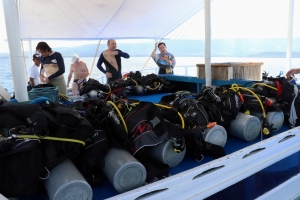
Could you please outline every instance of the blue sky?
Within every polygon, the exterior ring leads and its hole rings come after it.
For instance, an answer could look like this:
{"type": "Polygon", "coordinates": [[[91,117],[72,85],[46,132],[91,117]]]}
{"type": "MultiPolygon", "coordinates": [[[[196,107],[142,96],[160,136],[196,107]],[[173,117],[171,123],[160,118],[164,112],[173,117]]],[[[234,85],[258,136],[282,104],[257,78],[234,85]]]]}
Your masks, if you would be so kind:
{"type": "MultiPolygon", "coordinates": [[[[289,0],[214,0],[211,4],[212,39],[227,38],[269,38],[287,37],[288,7],[289,0]]],[[[174,39],[204,39],[204,12],[201,11],[173,32],[167,36],[167,38],[174,39]]],[[[8,52],[8,43],[3,41],[6,39],[6,33],[4,16],[2,4],[1,2],[0,9],[0,52],[8,52]]],[[[300,0],[294,0],[294,22],[293,37],[300,37],[300,0]]],[[[74,46],[74,42],[51,41],[51,47],[64,46],[74,46]]],[[[87,44],[87,41],[80,42],[76,41],[75,45],[87,44]]],[[[129,42],[127,41],[117,41],[120,42],[129,42]]],[[[97,41],[92,42],[97,44],[97,41]]],[[[34,41],[32,45],[34,46],[34,41]]]]}

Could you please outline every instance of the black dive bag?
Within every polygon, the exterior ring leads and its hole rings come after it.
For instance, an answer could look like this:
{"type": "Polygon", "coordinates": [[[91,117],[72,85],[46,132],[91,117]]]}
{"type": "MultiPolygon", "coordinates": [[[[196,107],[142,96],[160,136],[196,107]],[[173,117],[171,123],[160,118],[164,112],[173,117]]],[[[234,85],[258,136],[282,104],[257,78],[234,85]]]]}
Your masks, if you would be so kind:
{"type": "Polygon", "coordinates": [[[42,162],[42,153],[40,149],[40,141],[38,140],[18,139],[20,140],[12,139],[4,141],[3,137],[0,143],[0,193],[7,197],[17,197],[31,195],[37,191],[38,185],[40,179],[39,177],[43,169],[42,162]]]}
{"type": "Polygon", "coordinates": [[[76,110],[58,103],[50,103],[43,105],[37,105],[33,107],[29,104],[25,104],[21,106],[17,104],[7,103],[0,106],[0,113],[5,114],[10,113],[11,122],[1,123],[1,127],[10,129],[8,137],[0,142],[0,192],[7,197],[18,197],[35,193],[41,177],[46,179],[49,175],[49,171],[62,162],[67,158],[72,159],[82,150],[83,144],[93,135],[93,128],[89,121],[80,115],[76,110]],[[18,113],[14,110],[25,111],[29,112],[18,113]],[[23,139],[25,138],[33,138],[31,139],[23,139]]]}

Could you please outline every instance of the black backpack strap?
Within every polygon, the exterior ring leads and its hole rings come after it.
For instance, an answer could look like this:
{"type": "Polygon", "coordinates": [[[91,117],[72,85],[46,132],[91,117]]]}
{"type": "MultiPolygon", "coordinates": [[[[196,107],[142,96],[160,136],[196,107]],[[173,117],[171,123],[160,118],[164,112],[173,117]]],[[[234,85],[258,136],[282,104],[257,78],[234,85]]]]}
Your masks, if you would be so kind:
{"type": "Polygon", "coordinates": [[[139,161],[143,164],[145,168],[147,173],[146,182],[149,183],[153,182],[156,178],[157,179],[159,180],[169,176],[169,171],[170,167],[166,164],[160,162],[147,156],[147,157],[143,159],[139,159],[139,161]]]}
{"type": "Polygon", "coordinates": [[[71,152],[73,151],[69,152],[68,154],[63,154],[58,157],[57,158],[56,160],[51,162],[46,165],[46,168],[49,170],[53,169],[55,167],[66,159],[68,158],[72,159],[74,157],[71,155],[75,155],[79,152],[71,152]]]}
{"type": "Polygon", "coordinates": [[[52,163],[53,161],[57,160],[57,150],[53,142],[54,141],[44,141],[42,146],[44,154],[46,155],[46,159],[48,163],[52,163]]]}
{"type": "MultiPolygon", "coordinates": [[[[31,128],[36,135],[41,136],[47,136],[49,132],[48,125],[47,115],[43,113],[37,113],[27,120],[28,121],[30,122],[31,128]]],[[[44,141],[42,146],[43,152],[46,157],[47,162],[50,163],[55,162],[53,161],[57,160],[57,149],[54,144],[53,141],[44,141]]],[[[49,169],[47,166],[46,168],[49,170],[49,169]]]]}
{"type": "Polygon", "coordinates": [[[204,154],[207,155],[208,155],[214,158],[218,158],[222,157],[226,155],[225,150],[223,147],[210,143],[209,143],[204,140],[202,140],[202,149],[204,154]]]}
{"type": "Polygon", "coordinates": [[[28,124],[35,129],[37,135],[41,136],[45,136],[47,135],[49,131],[48,126],[47,115],[46,115],[42,113],[38,112],[34,114],[34,115],[27,119],[28,124]]]}
{"type": "Polygon", "coordinates": [[[198,137],[194,134],[186,137],[186,144],[188,149],[186,150],[190,152],[190,153],[196,160],[198,162],[202,161],[204,157],[203,155],[201,137],[198,137]]]}

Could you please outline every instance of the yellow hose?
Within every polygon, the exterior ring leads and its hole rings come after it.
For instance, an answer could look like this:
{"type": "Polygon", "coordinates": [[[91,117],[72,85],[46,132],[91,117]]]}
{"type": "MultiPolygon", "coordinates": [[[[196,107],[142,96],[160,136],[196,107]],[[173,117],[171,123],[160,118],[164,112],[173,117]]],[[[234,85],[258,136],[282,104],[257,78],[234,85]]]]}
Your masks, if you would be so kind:
{"type": "Polygon", "coordinates": [[[135,80],[130,77],[127,78],[129,78],[136,84],[135,87],[139,85],[138,84],[135,80]]]}
{"type": "Polygon", "coordinates": [[[80,140],[65,138],[52,137],[48,136],[44,136],[30,135],[17,135],[17,138],[26,139],[26,138],[31,139],[41,139],[52,140],[61,141],[72,142],[82,144],[84,146],[85,146],[85,142],[84,142],[80,140]]]}
{"type": "Polygon", "coordinates": [[[251,90],[247,88],[241,87],[240,87],[236,84],[232,84],[232,87],[234,91],[237,91],[233,88],[238,88],[237,90],[238,92],[238,89],[246,90],[247,91],[254,95],[257,99],[262,109],[264,119],[265,117],[266,119],[266,115],[264,107],[259,97],[251,90]]]}
{"type": "MultiPolygon", "coordinates": [[[[184,128],[184,120],[181,114],[182,113],[177,112],[177,113],[179,116],[181,120],[182,126],[183,130],[184,128]]],[[[154,104],[154,105],[165,108],[169,109],[173,109],[168,106],[160,104],[154,104]]],[[[131,103],[131,105],[136,105],[140,103],[138,102],[134,103],[131,103]]]]}
{"type": "MultiPolygon", "coordinates": [[[[182,129],[184,129],[184,120],[181,114],[182,113],[177,112],[177,113],[179,116],[181,120],[182,125],[182,129]]],[[[171,108],[168,106],[167,106],[160,104],[154,104],[157,106],[169,109],[173,109],[171,108]]]]}
{"type": "MultiPolygon", "coordinates": [[[[232,84],[232,88],[229,89],[232,89],[240,94],[238,90],[240,89],[245,90],[253,94],[257,99],[262,109],[263,115],[264,120],[266,120],[266,113],[263,105],[259,97],[251,90],[247,88],[241,87],[240,87],[236,84],[232,84]],[[237,88],[237,90],[234,89],[237,88]]],[[[271,132],[267,129],[269,128],[266,128],[266,127],[262,129],[262,132],[266,135],[267,135],[271,132]]]]}
{"type": "Polygon", "coordinates": [[[111,92],[111,88],[109,84],[106,85],[109,87],[109,92],[103,92],[103,94],[109,94],[111,92]]]}
{"type": "Polygon", "coordinates": [[[150,86],[150,90],[154,90],[158,88],[160,86],[160,82],[158,82],[158,86],[154,88],[151,88],[150,86]]]}
{"type": "Polygon", "coordinates": [[[108,103],[114,107],[114,108],[117,112],[123,124],[125,130],[128,135],[128,130],[126,124],[122,115],[116,105],[111,101],[107,101],[107,103],[108,103]]]}
{"type": "Polygon", "coordinates": [[[269,85],[262,83],[256,83],[254,84],[250,87],[254,87],[256,85],[260,85],[271,88],[272,89],[277,91],[278,89],[269,85]]]}
{"type": "Polygon", "coordinates": [[[70,98],[68,96],[61,93],[58,93],[61,98],[65,100],[70,100],[70,98]]]}

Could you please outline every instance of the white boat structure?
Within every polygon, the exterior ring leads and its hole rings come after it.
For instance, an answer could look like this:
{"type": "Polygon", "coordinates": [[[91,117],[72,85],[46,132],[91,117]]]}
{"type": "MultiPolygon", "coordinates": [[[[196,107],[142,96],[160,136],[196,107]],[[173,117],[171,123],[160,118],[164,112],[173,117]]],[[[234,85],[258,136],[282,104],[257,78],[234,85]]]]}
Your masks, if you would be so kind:
{"type": "MultiPolygon", "coordinates": [[[[214,83],[211,78],[210,61],[211,43],[210,22],[210,0],[197,0],[175,1],[167,0],[163,2],[156,0],[91,0],[87,1],[75,0],[22,0],[18,1],[2,0],[5,14],[12,70],[16,97],[21,101],[27,101],[25,72],[23,67],[24,63],[20,42],[24,41],[53,39],[70,40],[96,40],[112,38],[118,39],[143,38],[159,40],[163,38],[181,24],[199,11],[204,8],[206,21],[205,30],[206,34],[205,61],[205,79],[202,84],[210,86],[214,83]],[[176,13],[169,18],[167,13],[176,13]],[[171,5],[166,8],[160,5],[171,5]]],[[[164,179],[109,198],[110,199],[198,199],[228,199],[226,195],[235,193],[238,198],[249,199],[294,199],[300,196],[300,128],[296,127],[273,136],[230,153],[224,157],[204,163],[200,163],[195,166],[164,179]],[[274,181],[273,185],[269,187],[269,181],[260,179],[261,173],[267,173],[270,178],[274,173],[283,178],[274,181]],[[221,197],[217,193],[226,196],[221,197]]],[[[293,14],[293,0],[290,0],[290,12],[288,38],[287,59],[290,63],[291,55],[291,50],[293,14]]],[[[187,77],[172,76],[170,80],[181,81],[187,77]]],[[[233,79],[227,84],[236,83],[233,79]]],[[[93,196],[97,200],[97,193],[93,196]]]]}

